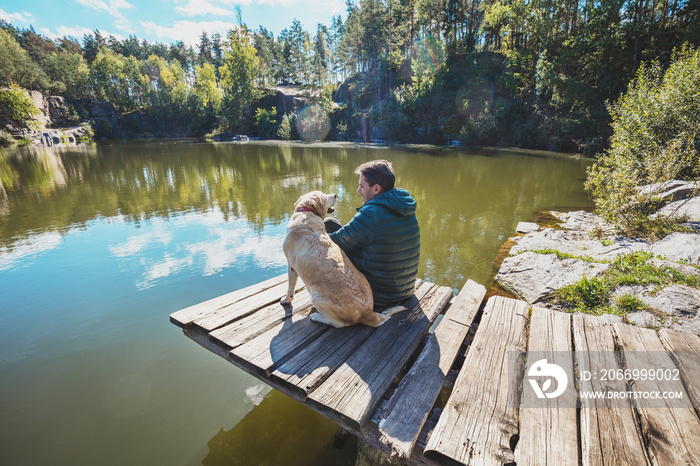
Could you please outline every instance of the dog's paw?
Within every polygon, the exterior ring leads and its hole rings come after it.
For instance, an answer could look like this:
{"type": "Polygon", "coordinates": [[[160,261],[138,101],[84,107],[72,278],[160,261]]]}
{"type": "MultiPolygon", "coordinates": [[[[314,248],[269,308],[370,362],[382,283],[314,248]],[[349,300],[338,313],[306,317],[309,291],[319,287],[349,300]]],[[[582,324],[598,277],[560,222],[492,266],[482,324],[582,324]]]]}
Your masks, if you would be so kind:
{"type": "Polygon", "coordinates": [[[309,318],[313,321],[322,324],[329,325],[333,325],[324,315],[318,312],[310,315],[309,318]]]}
{"type": "Polygon", "coordinates": [[[284,305],[285,304],[289,304],[293,301],[293,297],[289,297],[285,295],[281,298],[280,303],[284,305]]]}

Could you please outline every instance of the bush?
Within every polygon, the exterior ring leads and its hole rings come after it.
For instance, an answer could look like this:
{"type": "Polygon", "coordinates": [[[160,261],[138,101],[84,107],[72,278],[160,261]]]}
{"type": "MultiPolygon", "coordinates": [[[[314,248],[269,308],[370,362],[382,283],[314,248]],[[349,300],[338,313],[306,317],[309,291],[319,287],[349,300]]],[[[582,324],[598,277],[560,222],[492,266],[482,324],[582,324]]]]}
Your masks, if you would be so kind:
{"type": "Polygon", "coordinates": [[[0,130],[0,147],[8,147],[16,144],[17,142],[12,136],[11,134],[4,130],[0,130]]]}
{"type": "Polygon", "coordinates": [[[273,106],[269,111],[262,108],[257,108],[255,115],[256,124],[258,132],[261,138],[266,139],[272,139],[276,134],[278,125],[276,119],[277,110],[273,106]]]}
{"type": "Polygon", "coordinates": [[[290,114],[285,114],[283,117],[281,122],[277,130],[277,136],[285,140],[289,140],[293,137],[294,120],[294,116],[290,114]]]}
{"type": "Polygon", "coordinates": [[[36,107],[26,91],[11,85],[9,89],[0,89],[0,104],[4,105],[12,111],[12,119],[21,122],[25,122],[29,123],[33,116],[39,113],[39,111],[36,107]]]}
{"type": "Polygon", "coordinates": [[[691,179],[700,176],[699,140],[700,136],[700,99],[697,94],[700,87],[700,50],[684,48],[676,54],[665,74],[657,61],[640,68],[627,93],[608,108],[613,120],[612,126],[613,134],[609,151],[601,155],[597,162],[589,169],[586,188],[593,193],[598,211],[608,220],[617,223],[624,232],[633,230],[650,198],[642,197],[636,189],[637,186],[677,179],[691,179]]]}

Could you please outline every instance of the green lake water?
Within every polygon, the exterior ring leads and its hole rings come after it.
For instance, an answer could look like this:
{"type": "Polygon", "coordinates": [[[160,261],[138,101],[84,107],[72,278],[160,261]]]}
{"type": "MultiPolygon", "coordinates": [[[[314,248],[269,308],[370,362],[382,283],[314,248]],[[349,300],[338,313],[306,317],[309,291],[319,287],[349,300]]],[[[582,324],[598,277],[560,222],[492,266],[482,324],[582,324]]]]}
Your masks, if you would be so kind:
{"type": "Polygon", "coordinates": [[[419,277],[459,290],[468,278],[487,285],[495,273],[493,263],[501,245],[512,235],[518,222],[532,219],[537,210],[591,209],[582,185],[590,161],[553,154],[502,150],[470,150],[255,143],[212,144],[157,140],[130,142],[108,142],[78,147],[4,149],[0,157],[0,434],[0,465],[226,465],[230,464],[353,465],[357,446],[351,438],[341,450],[332,446],[336,425],[187,339],[167,318],[171,312],[283,273],[287,269],[281,246],[294,203],[302,193],[316,189],[339,194],[336,215],[346,223],[361,204],[354,168],[369,159],[390,159],[397,173],[397,186],[408,189],[417,201],[422,240],[419,277]]]}

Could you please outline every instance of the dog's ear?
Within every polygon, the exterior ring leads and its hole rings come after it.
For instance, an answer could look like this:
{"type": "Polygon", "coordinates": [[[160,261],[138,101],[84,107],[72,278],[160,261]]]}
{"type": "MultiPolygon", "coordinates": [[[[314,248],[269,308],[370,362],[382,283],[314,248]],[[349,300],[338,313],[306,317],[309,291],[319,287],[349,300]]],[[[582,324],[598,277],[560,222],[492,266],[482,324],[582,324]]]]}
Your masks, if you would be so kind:
{"type": "Polygon", "coordinates": [[[300,204],[302,200],[303,196],[299,198],[294,204],[294,209],[296,210],[297,208],[300,204]]]}
{"type": "Polygon", "coordinates": [[[325,199],[321,196],[313,196],[306,203],[309,208],[315,213],[321,217],[325,217],[326,213],[326,204],[325,199]]]}

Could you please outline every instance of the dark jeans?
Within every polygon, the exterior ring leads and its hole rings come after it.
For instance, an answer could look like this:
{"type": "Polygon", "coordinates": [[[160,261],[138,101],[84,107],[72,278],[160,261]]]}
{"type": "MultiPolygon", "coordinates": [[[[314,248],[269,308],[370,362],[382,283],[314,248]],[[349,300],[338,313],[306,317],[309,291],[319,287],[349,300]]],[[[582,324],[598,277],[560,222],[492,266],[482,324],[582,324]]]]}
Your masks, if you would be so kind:
{"type": "Polygon", "coordinates": [[[324,219],[324,221],[325,229],[327,233],[332,233],[337,231],[342,228],[343,225],[341,223],[337,218],[333,217],[328,217],[324,219]]]}

